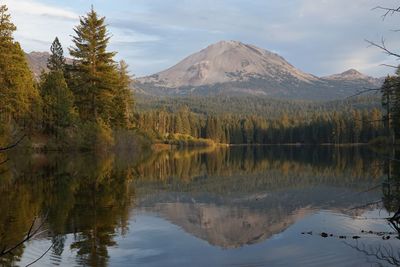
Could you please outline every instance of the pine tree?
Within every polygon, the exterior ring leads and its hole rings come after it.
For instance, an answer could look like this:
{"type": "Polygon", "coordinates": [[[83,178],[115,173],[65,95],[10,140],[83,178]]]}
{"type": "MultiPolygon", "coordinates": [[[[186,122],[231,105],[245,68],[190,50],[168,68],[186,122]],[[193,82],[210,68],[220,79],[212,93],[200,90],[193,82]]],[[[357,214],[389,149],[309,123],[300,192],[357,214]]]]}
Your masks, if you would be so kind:
{"type": "Polygon", "coordinates": [[[395,92],[396,84],[398,84],[396,77],[392,76],[387,76],[381,88],[382,98],[382,106],[385,110],[385,114],[383,118],[384,122],[385,130],[386,134],[389,138],[392,132],[393,118],[393,114],[392,114],[394,106],[395,96],[395,92]]]}
{"type": "Polygon", "coordinates": [[[63,55],[63,49],[57,37],[56,37],[50,49],[51,54],[48,60],[47,65],[50,70],[49,74],[43,73],[41,76],[40,91],[43,104],[43,121],[45,132],[55,135],[57,139],[64,129],[71,126],[75,117],[74,98],[72,93],[68,86],[64,77],[64,73],[65,59],[63,55]]]}
{"type": "Polygon", "coordinates": [[[60,42],[59,41],[58,37],[56,37],[52,44],[50,49],[51,53],[51,54],[48,60],[47,66],[49,70],[54,71],[64,71],[65,63],[65,61],[63,49],[60,42]]]}
{"type": "Polygon", "coordinates": [[[62,130],[72,125],[75,116],[73,96],[72,92],[69,90],[62,71],[60,70],[56,70],[42,76],[41,90],[41,94],[43,101],[43,119],[46,132],[53,134],[58,137],[62,130]]]}
{"type": "Polygon", "coordinates": [[[118,75],[117,74],[118,79],[116,83],[113,101],[113,113],[112,122],[113,126],[121,128],[127,128],[131,126],[133,115],[134,101],[132,91],[130,88],[132,81],[128,71],[128,66],[124,61],[120,61],[117,69],[118,75]]]}
{"type": "Polygon", "coordinates": [[[9,13],[8,14],[8,9],[6,5],[0,5],[0,39],[1,43],[6,42],[12,42],[13,40],[13,32],[16,31],[16,27],[11,21],[11,17],[9,13]]]}
{"type": "Polygon", "coordinates": [[[112,114],[112,107],[113,93],[117,72],[116,73],[115,63],[113,59],[116,53],[107,51],[107,47],[110,37],[105,24],[105,17],[99,17],[93,9],[85,17],[81,17],[79,25],[74,29],[75,33],[73,40],[74,46],[69,49],[71,55],[75,59],[72,78],[72,87],[81,118],[85,120],[96,120],[101,119],[109,124],[112,114]]]}
{"type": "Polygon", "coordinates": [[[18,43],[13,40],[13,33],[16,29],[15,25],[11,22],[7,7],[1,4],[0,9],[0,111],[2,124],[9,124],[13,122],[25,127],[34,121],[36,108],[39,102],[37,89],[35,88],[32,75],[25,58],[25,54],[18,43]]]}

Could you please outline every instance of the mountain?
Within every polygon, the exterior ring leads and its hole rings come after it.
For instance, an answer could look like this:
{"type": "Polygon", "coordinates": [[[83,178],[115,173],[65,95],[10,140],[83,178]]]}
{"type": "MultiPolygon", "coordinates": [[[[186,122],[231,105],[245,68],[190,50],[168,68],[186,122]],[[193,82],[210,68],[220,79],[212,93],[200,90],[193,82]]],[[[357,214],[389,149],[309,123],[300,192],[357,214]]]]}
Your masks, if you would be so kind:
{"type": "Polygon", "coordinates": [[[29,53],[25,53],[26,58],[29,66],[36,79],[38,79],[42,71],[42,70],[47,71],[47,61],[50,55],[48,52],[33,52],[29,53]]]}
{"type": "Polygon", "coordinates": [[[316,77],[298,70],[278,55],[251,45],[249,45],[234,41],[222,41],[208,47],[193,55],[188,57],[173,67],[143,80],[152,81],[156,84],[171,87],[194,86],[201,86],[236,81],[243,81],[258,77],[263,78],[272,78],[283,79],[284,77],[307,82],[315,81],[316,77]]]}
{"type": "Polygon", "coordinates": [[[365,75],[354,69],[351,69],[339,74],[335,74],[330,76],[325,77],[325,79],[330,80],[366,80],[372,78],[370,77],[365,75]]]}
{"type": "Polygon", "coordinates": [[[258,95],[278,98],[324,100],[343,98],[353,94],[365,88],[380,87],[382,80],[364,75],[355,70],[349,70],[340,74],[324,77],[319,77],[303,72],[292,65],[278,54],[250,45],[235,41],[221,41],[206,48],[186,58],[171,68],[153,75],[138,79],[135,86],[139,94],[160,95],[214,95],[218,94],[229,95],[258,95]]]}
{"type": "MultiPolygon", "coordinates": [[[[46,52],[33,52],[29,53],[25,53],[25,56],[27,60],[29,66],[36,79],[40,79],[39,78],[42,71],[48,72],[47,63],[49,56],[50,58],[50,53],[46,52]]],[[[68,64],[72,64],[72,59],[66,57],[66,61],[68,64]]]]}
{"type": "MultiPolygon", "coordinates": [[[[211,96],[215,95],[236,96],[251,95],[285,99],[320,100],[327,100],[342,99],[354,94],[366,88],[379,88],[384,80],[367,76],[353,69],[346,71],[342,73],[324,77],[319,77],[304,72],[295,67],[278,54],[250,45],[235,41],[221,41],[206,48],[186,58],[171,68],[153,75],[137,79],[134,87],[137,94],[147,96],[186,96],[190,95],[201,96],[211,96]]],[[[29,65],[37,80],[42,70],[47,71],[47,60],[50,54],[46,52],[30,52],[26,57],[29,65]]]]}

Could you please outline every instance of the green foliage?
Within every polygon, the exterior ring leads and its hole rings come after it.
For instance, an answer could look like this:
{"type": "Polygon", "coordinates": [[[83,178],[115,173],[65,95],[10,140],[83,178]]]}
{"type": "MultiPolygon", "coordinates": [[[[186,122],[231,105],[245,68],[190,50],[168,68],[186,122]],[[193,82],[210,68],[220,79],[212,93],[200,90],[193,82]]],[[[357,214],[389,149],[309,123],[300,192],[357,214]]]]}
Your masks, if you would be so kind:
{"type": "Polygon", "coordinates": [[[132,91],[130,87],[132,82],[131,78],[128,72],[128,65],[123,61],[121,61],[118,66],[117,71],[118,74],[116,84],[114,90],[112,115],[112,124],[114,127],[126,129],[132,127],[133,121],[134,101],[132,91]]]}
{"type": "Polygon", "coordinates": [[[114,143],[113,133],[111,128],[105,123],[100,119],[97,121],[88,121],[84,123],[80,128],[79,133],[81,137],[80,148],[84,150],[95,150],[99,151],[111,148],[114,143]]]}
{"type": "MultiPolygon", "coordinates": [[[[126,64],[123,60],[117,65],[114,60],[115,52],[109,52],[107,48],[110,40],[104,17],[100,17],[93,9],[85,16],[81,17],[79,25],[74,28],[73,45],[69,50],[74,59],[72,65],[66,65],[62,47],[57,37],[53,42],[48,65],[50,72],[43,75],[39,85],[40,94],[35,86],[23,52],[18,43],[14,41],[12,35],[16,28],[12,23],[6,7],[0,5],[0,104],[1,114],[0,133],[14,130],[15,126],[25,127],[33,125],[37,134],[45,134],[68,145],[89,149],[107,148],[115,144],[115,132],[121,133],[128,129],[135,129],[145,133],[153,139],[175,141],[183,144],[205,143],[258,144],[307,143],[313,144],[330,143],[337,144],[367,142],[385,133],[384,126],[380,120],[382,116],[376,97],[370,96],[353,100],[325,102],[288,101],[256,97],[224,97],[142,98],[135,104],[131,90],[132,81],[126,64]],[[140,113],[134,114],[134,104],[139,106],[140,113]]],[[[388,77],[382,89],[382,103],[385,110],[386,132],[394,132],[395,137],[400,138],[400,91],[398,76],[388,77]]]]}
{"type": "Polygon", "coordinates": [[[74,107],[74,98],[72,93],[69,89],[66,82],[62,71],[56,70],[42,76],[41,89],[41,95],[43,102],[43,120],[45,132],[53,134],[57,137],[60,130],[64,129],[71,126],[75,120],[76,114],[74,107]]]}
{"type": "Polygon", "coordinates": [[[16,27],[11,21],[11,17],[9,13],[8,12],[8,7],[4,5],[0,5],[0,39],[1,43],[6,42],[12,42],[13,40],[13,32],[16,31],[16,27]]]}
{"type": "Polygon", "coordinates": [[[47,66],[49,70],[54,71],[64,71],[65,65],[65,61],[66,61],[63,54],[63,49],[61,44],[59,41],[58,37],[56,37],[52,44],[50,49],[51,53],[51,54],[48,60],[47,66]]]}
{"type": "Polygon", "coordinates": [[[7,7],[3,5],[0,8],[0,112],[1,116],[0,120],[0,124],[7,124],[8,126],[0,128],[11,128],[18,127],[27,129],[37,120],[37,107],[40,103],[37,90],[34,85],[33,78],[26,61],[24,53],[18,43],[13,40],[13,33],[16,29],[10,18],[7,7]]]}
{"type": "Polygon", "coordinates": [[[36,85],[25,59],[25,55],[20,46],[13,38],[13,33],[16,29],[15,25],[11,22],[7,7],[0,4],[0,145],[9,142],[14,138],[10,132],[20,132],[15,128],[23,128],[25,133],[33,137],[33,146],[43,149],[94,149],[98,150],[112,147],[114,143],[114,131],[118,131],[118,136],[124,136],[125,143],[136,138],[136,133],[125,134],[125,130],[134,128],[134,102],[132,92],[130,88],[132,82],[128,70],[128,65],[122,60],[118,65],[114,62],[113,58],[116,53],[106,51],[110,36],[107,30],[104,17],[99,17],[93,9],[84,17],[80,18],[80,23],[75,29],[75,35],[73,39],[74,47],[70,47],[70,52],[74,59],[71,66],[66,64],[61,43],[56,36],[50,48],[51,53],[47,65],[49,72],[41,75],[40,80],[36,85]]]}
{"type": "Polygon", "coordinates": [[[208,97],[190,96],[181,97],[177,96],[171,97],[152,97],[138,94],[136,97],[136,106],[139,112],[145,112],[157,109],[163,109],[169,112],[179,112],[182,108],[189,107],[190,111],[197,114],[206,115],[215,115],[228,114],[246,116],[255,115],[262,116],[269,119],[276,119],[281,118],[285,113],[288,117],[297,116],[295,117],[311,118],[315,113],[322,112],[345,111],[349,112],[352,109],[369,110],[373,108],[380,108],[380,96],[372,95],[325,102],[298,100],[284,100],[265,97],[247,96],[228,96],[208,97]]]}
{"type": "Polygon", "coordinates": [[[289,118],[286,114],[277,119],[270,119],[260,116],[252,115],[246,116],[228,114],[214,115],[208,116],[187,112],[170,113],[164,110],[158,110],[138,113],[136,120],[139,128],[147,131],[147,133],[155,139],[170,141],[176,139],[176,136],[190,136],[195,139],[209,139],[217,143],[238,144],[276,144],[299,143],[315,144],[332,143],[338,144],[355,143],[366,143],[375,138],[383,134],[383,124],[379,119],[382,115],[380,110],[376,109],[369,111],[365,111],[354,110],[338,112],[315,112],[310,118],[303,118],[301,114],[289,118]],[[184,117],[190,117],[188,129],[200,129],[184,135],[182,128],[182,121],[184,121],[184,117]],[[375,120],[368,120],[373,117],[375,120]]]}
{"type": "Polygon", "coordinates": [[[117,72],[113,58],[116,52],[107,52],[107,47],[110,37],[105,24],[105,17],[98,17],[97,13],[92,9],[85,17],[81,17],[79,25],[74,29],[75,35],[73,38],[74,47],[70,48],[70,53],[74,58],[72,81],[70,81],[71,87],[76,97],[76,101],[80,116],[84,120],[90,120],[95,121],[101,118],[104,122],[109,123],[112,117],[114,89],[114,83],[117,79],[117,72]]]}

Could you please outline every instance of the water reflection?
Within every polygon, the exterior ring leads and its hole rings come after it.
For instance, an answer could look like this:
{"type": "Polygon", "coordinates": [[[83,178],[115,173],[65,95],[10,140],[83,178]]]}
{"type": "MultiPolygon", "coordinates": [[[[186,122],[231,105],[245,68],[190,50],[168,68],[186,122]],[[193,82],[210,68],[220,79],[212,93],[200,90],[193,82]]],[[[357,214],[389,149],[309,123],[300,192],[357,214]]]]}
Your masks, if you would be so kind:
{"type": "MultiPolygon", "coordinates": [[[[384,207],[390,212],[398,211],[400,198],[399,183],[400,170],[395,161],[386,161],[365,148],[299,147],[235,147],[227,149],[172,150],[136,155],[129,154],[83,155],[44,155],[24,156],[19,154],[7,155],[11,160],[0,166],[0,247],[10,247],[22,240],[36,215],[45,222],[42,233],[35,238],[52,247],[50,253],[41,261],[53,264],[99,266],[113,265],[113,257],[117,258],[119,254],[112,253],[122,240],[134,239],[132,225],[141,228],[134,219],[144,215],[162,218],[192,236],[205,241],[212,247],[235,249],[262,243],[321,210],[328,210],[352,219],[376,208],[364,204],[383,199],[384,207]],[[381,187],[386,174],[391,178],[381,187]]],[[[26,264],[38,258],[44,250],[33,241],[18,247],[15,251],[0,258],[2,265],[26,264]]],[[[146,246],[159,246],[163,241],[158,240],[146,246]]],[[[298,232],[294,238],[302,238],[298,232]]]]}
{"type": "MultiPolygon", "coordinates": [[[[26,161],[16,161],[15,165],[4,166],[11,169],[2,177],[0,191],[0,223],[2,236],[1,243],[3,247],[8,247],[18,243],[24,236],[36,215],[46,220],[45,231],[41,237],[51,237],[53,244],[52,252],[56,255],[61,255],[64,249],[65,234],[74,233],[74,243],[69,248],[77,252],[77,262],[85,265],[96,266],[106,265],[108,257],[107,247],[115,245],[113,238],[116,234],[123,234],[128,230],[127,222],[131,206],[132,195],[129,189],[129,182],[132,178],[128,169],[116,169],[114,156],[98,157],[87,155],[72,156],[68,158],[62,155],[47,156],[37,155],[26,161]]],[[[23,252],[23,245],[2,259],[3,263],[10,264],[14,261],[18,261],[23,252]]]]}

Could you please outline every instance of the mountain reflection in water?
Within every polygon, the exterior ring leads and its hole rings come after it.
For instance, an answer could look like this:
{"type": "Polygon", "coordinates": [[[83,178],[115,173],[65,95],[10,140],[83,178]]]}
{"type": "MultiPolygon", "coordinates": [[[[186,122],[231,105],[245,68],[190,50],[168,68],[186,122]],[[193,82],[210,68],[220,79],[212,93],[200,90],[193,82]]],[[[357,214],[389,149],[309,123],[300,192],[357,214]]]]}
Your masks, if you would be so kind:
{"type": "MultiPolygon", "coordinates": [[[[7,155],[11,160],[0,166],[0,246],[8,248],[21,241],[37,215],[37,225],[43,224],[43,229],[36,237],[0,259],[3,265],[25,265],[37,259],[50,247],[50,251],[40,260],[40,266],[52,265],[119,266],[138,264],[153,266],[184,266],[193,261],[195,266],[212,265],[264,266],[273,264],[288,265],[298,262],[307,265],[362,265],[375,260],[379,263],[386,262],[366,254],[352,243],[348,246],[335,238],[322,239],[318,234],[331,231],[336,235],[359,235],[365,230],[389,232],[390,228],[385,218],[399,207],[400,191],[386,177],[396,181],[398,168],[394,162],[388,163],[365,147],[337,148],[328,147],[242,147],[190,150],[171,150],[154,153],[93,155],[89,154],[64,155],[59,154],[24,156],[17,154],[7,155]],[[280,251],[268,256],[266,249],[280,251]],[[327,255],[326,248],[340,256],[327,255]],[[313,231],[313,235],[300,235],[304,231],[313,231]],[[380,208],[387,208],[380,213],[374,211],[380,208]]],[[[368,242],[368,247],[381,240],[381,236],[362,236],[358,242],[368,242]]],[[[400,246],[394,238],[386,243],[397,250],[400,246]]]]}

